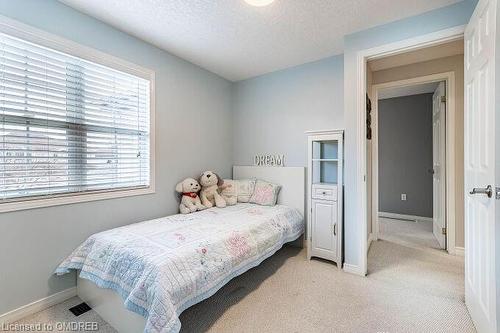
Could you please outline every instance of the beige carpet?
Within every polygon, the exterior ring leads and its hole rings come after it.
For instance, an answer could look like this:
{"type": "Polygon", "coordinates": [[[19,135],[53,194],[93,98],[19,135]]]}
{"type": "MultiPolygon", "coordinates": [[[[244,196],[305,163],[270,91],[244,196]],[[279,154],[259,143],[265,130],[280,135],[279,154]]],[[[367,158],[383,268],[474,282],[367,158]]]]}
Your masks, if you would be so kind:
{"type": "MultiPolygon", "coordinates": [[[[211,298],[185,311],[181,316],[184,332],[423,332],[474,332],[474,328],[464,304],[463,259],[447,255],[437,251],[429,252],[384,241],[372,242],[369,257],[369,276],[365,278],[342,272],[329,262],[318,260],[307,261],[304,250],[286,247],[257,267],[230,282],[211,298]]],[[[68,313],[62,304],[23,320],[23,322],[68,320],[68,313]]],[[[84,320],[102,322],[95,313],[90,312],[84,320]]],[[[106,332],[113,332],[109,326],[103,326],[106,332]]],[[[79,301],[75,297],[70,303],[79,301]]]]}
{"type": "Polygon", "coordinates": [[[423,247],[435,249],[440,249],[440,246],[433,233],[433,226],[432,221],[412,221],[379,217],[379,238],[389,241],[408,246],[423,247]]]}

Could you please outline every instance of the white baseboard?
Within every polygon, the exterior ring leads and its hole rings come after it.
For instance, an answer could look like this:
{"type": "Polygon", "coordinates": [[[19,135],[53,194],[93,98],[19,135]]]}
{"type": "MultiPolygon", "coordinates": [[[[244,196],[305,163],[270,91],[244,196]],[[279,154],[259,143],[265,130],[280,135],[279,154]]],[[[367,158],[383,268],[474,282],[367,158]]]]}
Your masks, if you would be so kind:
{"type": "Polygon", "coordinates": [[[363,272],[359,266],[345,263],[343,265],[343,269],[345,272],[365,277],[365,272],[363,272]]]}
{"type": "Polygon", "coordinates": [[[396,219],[405,220],[416,221],[431,222],[434,220],[430,217],[427,217],[411,215],[399,214],[395,213],[383,212],[379,212],[377,216],[382,217],[396,219]]]}
{"type": "Polygon", "coordinates": [[[8,312],[4,314],[0,315],[0,325],[5,324],[12,323],[21,319],[25,317],[36,313],[44,310],[50,307],[65,301],[77,295],[77,288],[75,287],[70,288],[41,299],[8,312]]]}
{"type": "Polygon", "coordinates": [[[455,249],[455,253],[454,253],[455,255],[464,257],[465,255],[465,251],[464,247],[457,247],[456,245],[455,249]]]}

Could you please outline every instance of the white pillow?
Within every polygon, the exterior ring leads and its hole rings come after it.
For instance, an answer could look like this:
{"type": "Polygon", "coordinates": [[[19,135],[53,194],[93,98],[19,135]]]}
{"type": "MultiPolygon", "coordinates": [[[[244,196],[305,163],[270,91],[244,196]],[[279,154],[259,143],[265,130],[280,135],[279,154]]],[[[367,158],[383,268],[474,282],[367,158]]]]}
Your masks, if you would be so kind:
{"type": "Polygon", "coordinates": [[[255,179],[235,180],[228,179],[224,179],[224,185],[232,185],[227,187],[222,190],[222,195],[230,197],[235,196],[237,197],[237,201],[241,203],[247,203],[252,195],[254,191],[256,181],[255,179]]]}
{"type": "Polygon", "coordinates": [[[250,199],[254,192],[256,183],[256,179],[246,179],[244,180],[238,180],[236,181],[238,190],[238,202],[245,203],[249,202],[250,199]]]}
{"type": "Polygon", "coordinates": [[[255,189],[249,201],[251,203],[268,206],[274,206],[277,202],[279,192],[281,188],[281,185],[275,184],[261,180],[257,180],[255,185],[255,189]]]}

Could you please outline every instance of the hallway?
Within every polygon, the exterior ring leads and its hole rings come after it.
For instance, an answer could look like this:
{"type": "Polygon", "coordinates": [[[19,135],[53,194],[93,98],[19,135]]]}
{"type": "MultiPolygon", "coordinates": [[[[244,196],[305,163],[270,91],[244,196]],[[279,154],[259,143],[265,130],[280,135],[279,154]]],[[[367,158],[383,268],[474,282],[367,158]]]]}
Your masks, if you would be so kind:
{"type": "Polygon", "coordinates": [[[471,332],[475,331],[470,317],[465,306],[464,285],[464,264],[463,257],[449,255],[442,251],[436,251],[423,248],[411,247],[383,240],[372,242],[369,253],[368,262],[368,278],[380,288],[380,297],[386,298],[387,309],[390,309],[393,297],[401,297],[404,302],[399,303],[399,307],[392,309],[400,315],[402,321],[418,322],[417,318],[421,317],[422,326],[410,328],[402,326],[390,328],[394,332],[406,331],[413,332],[471,332]],[[448,325],[453,322],[456,328],[452,329],[448,325]]]}
{"type": "Polygon", "coordinates": [[[432,221],[425,221],[423,220],[413,221],[390,218],[379,217],[379,238],[385,240],[395,243],[408,246],[420,248],[428,248],[440,250],[439,244],[433,234],[433,226],[432,221]]]}

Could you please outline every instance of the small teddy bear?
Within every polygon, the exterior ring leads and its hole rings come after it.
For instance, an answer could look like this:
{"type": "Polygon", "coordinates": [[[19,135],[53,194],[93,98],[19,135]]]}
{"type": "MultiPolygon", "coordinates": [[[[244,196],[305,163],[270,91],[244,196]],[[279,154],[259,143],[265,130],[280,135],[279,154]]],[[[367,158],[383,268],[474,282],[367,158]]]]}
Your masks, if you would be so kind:
{"type": "Polygon", "coordinates": [[[182,214],[186,214],[194,212],[198,210],[202,210],[206,208],[201,202],[200,197],[197,195],[201,188],[200,184],[195,179],[191,178],[187,178],[176,185],[176,192],[182,193],[181,202],[179,206],[180,211],[182,214]]]}
{"type": "Polygon", "coordinates": [[[219,177],[212,171],[204,171],[200,177],[199,181],[202,186],[200,195],[202,204],[207,207],[213,207],[214,205],[217,207],[222,208],[226,207],[226,202],[224,198],[220,195],[219,190],[219,186],[223,186],[223,180],[219,177]]]}

